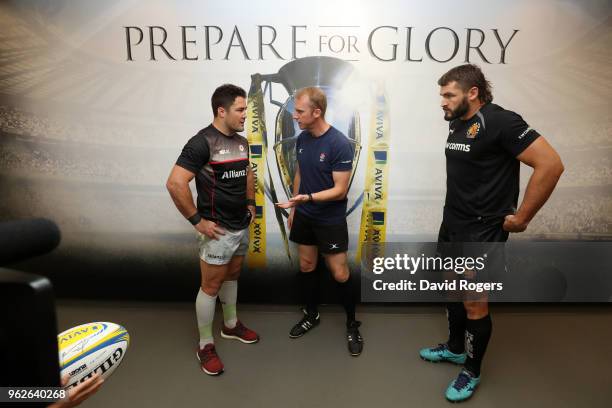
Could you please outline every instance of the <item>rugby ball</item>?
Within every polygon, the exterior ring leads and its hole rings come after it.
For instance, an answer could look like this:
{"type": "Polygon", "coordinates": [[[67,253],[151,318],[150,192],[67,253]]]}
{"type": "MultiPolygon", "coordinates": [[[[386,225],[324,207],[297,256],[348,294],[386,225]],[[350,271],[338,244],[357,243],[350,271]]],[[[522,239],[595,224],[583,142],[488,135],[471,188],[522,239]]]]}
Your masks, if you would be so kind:
{"type": "Polygon", "coordinates": [[[94,322],[77,326],[58,334],[59,361],[62,378],[67,374],[68,376],[67,389],[75,386],[89,378],[97,372],[104,378],[108,377],[117,367],[123,359],[129,344],[129,335],[125,328],[117,324],[108,322],[94,322]]]}

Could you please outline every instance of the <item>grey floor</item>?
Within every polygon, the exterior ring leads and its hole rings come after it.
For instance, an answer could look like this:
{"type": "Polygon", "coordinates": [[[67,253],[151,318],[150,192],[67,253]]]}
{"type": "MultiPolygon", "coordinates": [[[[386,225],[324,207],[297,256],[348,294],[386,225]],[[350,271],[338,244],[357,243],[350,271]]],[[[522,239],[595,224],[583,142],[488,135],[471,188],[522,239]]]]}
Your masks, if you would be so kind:
{"type": "MultiPolygon", "coordinates": [[[[225,373],[218,377],[209,377],[200,370],[195,355],[197,333],[192,303],[138,303],[59,301],[58,306],[58,323],[60,331],[90,321],[111,321],[125,325],[131,336],[131,345],[122,364],[96,395],[81,406],[85,408],[108,407],[355,407],[450,407],[442,395],[447,384],[458,372],[457,366],[427,363],[418,358],[417,349],[444,340],[446,336],[446,318],[440,306],[389,307],[375,306],[360,307],[358,316],[363,322],[362,332],[366,341],[363,355],[357,358],[347,355],[343,328],[344,316],[336,306],[323,307],[321,325],[301,339],[288,339],[288,329],[301,317],[294,306],[239,305],[239,318],[261,334],[261,342],[251,345],[220,338],[216,340],[217,349],[226,367],[225,373]]],[[[493,305],[494,332],[483,368],[481,385],[474,397],[462,405],[472,407],[612,407],[612,306],[509,306],[493,305]]],[[[217,310],[215,332],[219,326],[221,311],[217,310]]]]}

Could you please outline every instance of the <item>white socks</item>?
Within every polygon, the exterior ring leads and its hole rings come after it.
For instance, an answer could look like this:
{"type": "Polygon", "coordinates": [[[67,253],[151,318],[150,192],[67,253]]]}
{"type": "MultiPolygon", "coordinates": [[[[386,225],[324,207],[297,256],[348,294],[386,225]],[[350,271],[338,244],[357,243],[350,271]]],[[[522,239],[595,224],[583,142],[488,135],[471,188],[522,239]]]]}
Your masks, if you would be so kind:
{"type": "Polygon", "coordinates": [[[214,315],[217,296],[212,297],[207,294],[200,288],[196,300],[196,313],[200,339],[199,345],[201,350],[207,344],[214,343],[212,332],[212,326],[214,315]]]}
{"type": "Polygon", "coordinates": [[[222,285],[218,293],[218,296],[222,304],[223,313],[225,326],[230,329],[235,327],[237,322],[236,301],[237,303],[237,291],[238,283],[235,279],[234,281],[225,281],[222,285]]]}

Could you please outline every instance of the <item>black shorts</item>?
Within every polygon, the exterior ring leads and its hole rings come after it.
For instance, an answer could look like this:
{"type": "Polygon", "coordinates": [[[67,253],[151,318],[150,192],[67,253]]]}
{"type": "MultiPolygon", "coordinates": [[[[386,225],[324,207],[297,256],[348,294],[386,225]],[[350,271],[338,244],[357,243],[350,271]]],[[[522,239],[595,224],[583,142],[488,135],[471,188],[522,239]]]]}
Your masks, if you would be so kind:
{"type": "Polygon", "coordinates": [[[438,256],[445,257],[462,258],[466,259],[484,257],[484,268],[476,272],[454,276],[458,279],[467,279],[471,281],[482,282],[494,281],[504,278],[506,270],[505,243],[508,239],[510,233],[502,229],[503,221],[499,221],[467,226],[455,226],[442,223],[438,237],[438,256]]]}
{"type": "Polygon", "coordinates": [[[346,252],[348,249],[348,230],[346,220],[341,224],[335,224],[331,225],[318,222],[302,214],[296,210],[290,232],[289,239],[297,244],[313,246],[317,246],[320,253],[327,254],[332,254],[346,252]]]}
{"type": "Polygon", "coordinates": [[[480,225],[460,226],[453,226],[443,222],[440,227],[438,238],[438,243],[465,242],[506,242],[509,236],[509,232],[502,230],[503,222],[488,223],[484,223],[480,225]]]}

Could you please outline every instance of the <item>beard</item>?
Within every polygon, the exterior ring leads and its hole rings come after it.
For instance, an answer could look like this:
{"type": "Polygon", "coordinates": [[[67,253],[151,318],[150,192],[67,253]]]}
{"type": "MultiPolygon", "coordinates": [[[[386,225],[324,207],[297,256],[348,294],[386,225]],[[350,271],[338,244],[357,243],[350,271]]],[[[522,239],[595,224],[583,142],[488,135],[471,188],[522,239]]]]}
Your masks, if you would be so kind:
{"type": "Polygon", "coordinates": [[[242,124],[239,122],[230,123],[226,122],[227,127],[234,133],[242,132],[244,129],[244,124],[242,124]]]}
{"type": "Polygon", "coordinates": [[[455,110],[444,111],[444,119],[448,121],[451,121],[456,119],[464,115],[468,112],[469,108],[469,105],[467,97],[464,97],[464,98],[459,105],[455,110]]]}

